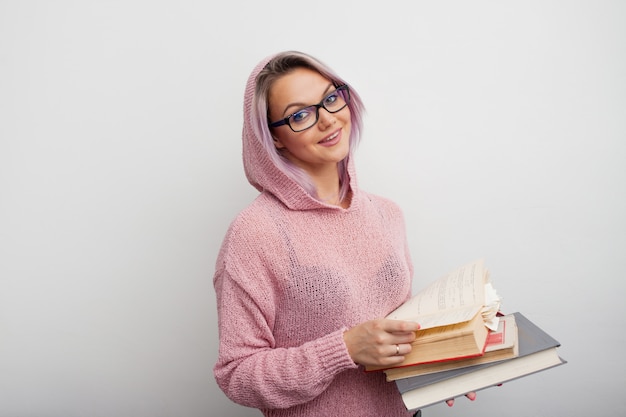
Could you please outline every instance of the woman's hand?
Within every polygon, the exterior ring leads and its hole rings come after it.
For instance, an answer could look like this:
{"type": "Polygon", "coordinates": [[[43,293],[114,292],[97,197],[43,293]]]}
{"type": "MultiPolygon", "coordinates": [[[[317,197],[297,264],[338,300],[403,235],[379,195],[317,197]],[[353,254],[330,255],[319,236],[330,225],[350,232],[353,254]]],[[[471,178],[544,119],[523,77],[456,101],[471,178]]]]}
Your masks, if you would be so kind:
{"type": "MultiPolygon", "coordinates": [[[[352,360],[357,364],[373,366],[393,366],[402,362],[405,355],[411,352],[412,348],[411,342],[415,340],[415,333],[420,327],[418,323],[406,321],[383,319],[378,319],[362,323],[344,332],[344,340],[352,360]]],[[[473,402],[476,398],[476,392],[470,392],[464,395],[473,402]]],[[[445,401],[450,408],[454,405],[454,398],[445,401]]]]}
{"type": "Polygon", "coordinates": [[[368,366],[392,366],[400,363],[404,360],[404,356],[412,350],[411,342],[415,340],[415,333],[420,327],[418,323],[406,321],[383,319],[378,319],[362,323],[344,332],[344,340],[351,358],[355,363],[368,366]]]}
{"type": "MultiPolygon", "coordinates": [[[[473,402],[476,398],[476,393],[474,392],[470,392],[464,395],[473,402]]],[[[448,399],[450,400],[446,400],[446,404],[450,407],[452,407],[454,404],[455,399],[448,399]]]]}
{"type": "MultiPolygon", "coordinates": [[[[476,393],[474,392],[470,392],[464,395],[473,402],[476,398],[476,393]]],[[[454,404],[454,399],[448,399],[450,400],[446,400],[446,404],[450,407],[452,407],[454,404]]],[[[501,383],[499,384],[497,384],[498,387],[504,385],[501,383]]]]}

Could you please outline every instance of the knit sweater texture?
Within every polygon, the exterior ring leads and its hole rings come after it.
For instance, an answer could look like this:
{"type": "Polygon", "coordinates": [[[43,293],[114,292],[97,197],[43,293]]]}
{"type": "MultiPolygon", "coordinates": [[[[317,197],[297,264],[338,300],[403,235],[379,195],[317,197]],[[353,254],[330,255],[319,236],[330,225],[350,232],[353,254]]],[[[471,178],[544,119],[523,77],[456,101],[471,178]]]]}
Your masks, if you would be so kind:
{"type": "Polygon", "coordinates": [[[270,57],[257,64],[248,81],[244,97],[243,158],[248,181],[260,191],[259,196],[233,220],[227,232],[217,259],[214,280],[217,301],[219,328],[219,357],[213,369],[216,381],[225,394],[236,403],[260,409],[265,416],[280,417],[336,416],[383,417],[405,417],[409,415],[394,384],[386,382],[384,373],[369,373],[352,361],[343,339],[345,330],[362,322],[385,316],[410,296],[412,267],[407,246],[403,216],[397,205],[387,199],[367,193],[357,187],[353,163],[349,162],[352,199],[349,208],[345,209],[318,201],[276,167],[268,157],[253,127],[251,106],[256,76],[270,57]]]}

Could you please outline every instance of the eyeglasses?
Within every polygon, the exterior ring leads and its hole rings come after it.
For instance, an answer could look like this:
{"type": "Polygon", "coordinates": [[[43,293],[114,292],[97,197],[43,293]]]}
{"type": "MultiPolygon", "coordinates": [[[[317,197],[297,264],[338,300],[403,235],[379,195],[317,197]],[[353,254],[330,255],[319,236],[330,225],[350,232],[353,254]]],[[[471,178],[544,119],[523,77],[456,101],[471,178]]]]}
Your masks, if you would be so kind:
{"type": "Polygon", "coordinates": [[[287,125],[295,132],[299,132],[310,128],[316,124],[319,118],[319,108],[323,108],[330,113],[334,113],[338,112],[347,106],[350,101],[350,94],[348,85],[341,85],[334,91],[327,95],[320,103],[303,108],[283,119],[269,124],[270,127],[278,127],[283,125],[287,125]]]}

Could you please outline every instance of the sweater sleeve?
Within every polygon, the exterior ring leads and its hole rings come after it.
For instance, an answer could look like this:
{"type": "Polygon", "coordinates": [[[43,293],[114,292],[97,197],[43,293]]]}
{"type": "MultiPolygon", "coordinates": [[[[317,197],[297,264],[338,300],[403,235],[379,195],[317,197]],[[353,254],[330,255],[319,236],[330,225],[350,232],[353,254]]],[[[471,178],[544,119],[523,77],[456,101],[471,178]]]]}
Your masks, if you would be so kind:
{"type": "Polygon", "coordinates": [[[214,367],[214,375],[219,386],[230,399],[245,406],[264,409],[285,408],[311,401],[325,390],[337,374],[348,369],[353,369],[358,366],[351,360],[343,339],[344,329],[339,329],[318,339],[306,342],[299,346],[287,348],[276,347],[274,338],[271,331],[274,312],[271,292],[266,288],[247,289],[244,281],[236,279],[225,267],[215,273],[214,283],[217,299],[220,338],[219,357],[214,367]]]}

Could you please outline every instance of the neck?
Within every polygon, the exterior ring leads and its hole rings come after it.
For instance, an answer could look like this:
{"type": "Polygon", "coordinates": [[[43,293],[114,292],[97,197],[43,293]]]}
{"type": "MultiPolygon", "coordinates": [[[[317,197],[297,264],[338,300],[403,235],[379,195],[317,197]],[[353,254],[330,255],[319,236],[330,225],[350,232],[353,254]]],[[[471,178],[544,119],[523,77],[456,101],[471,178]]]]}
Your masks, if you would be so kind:
{"type": "Polygon", "coordinates": [[[331,165],[319,170],[312,172],[309,169],[309,174],[314,182],[318,198],[325,203],[333,205],[341,205],[340,194],[340,187],[339,176],[337,168],[337,165],[331,165]]]}
{"type": "Polygon", "coordinates": [[[316,191],[319,199],[325,203],[332,205],[340,206],[346,209],[350,204],[350,192],[345,198],[341,199],[340,192],[341,191],[339,177],[336,167],[333,172],[326,176],[312,176],[314,182],[316,187],[316,191]]]}

